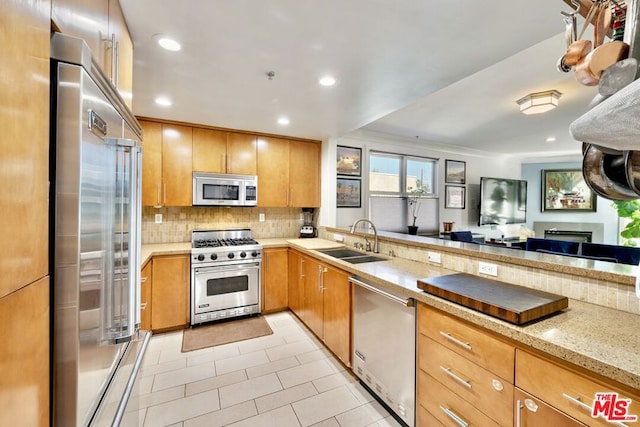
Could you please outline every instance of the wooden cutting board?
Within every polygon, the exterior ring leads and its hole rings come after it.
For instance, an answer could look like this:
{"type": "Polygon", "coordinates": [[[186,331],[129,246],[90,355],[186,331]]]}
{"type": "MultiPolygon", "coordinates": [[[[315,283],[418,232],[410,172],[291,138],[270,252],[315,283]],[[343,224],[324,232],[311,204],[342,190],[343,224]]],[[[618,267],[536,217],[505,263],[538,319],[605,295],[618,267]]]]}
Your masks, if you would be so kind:
{"type": "Polygon", "coordinates": [[[555,294],[519,286],[465,273],[448,275],[418,280],[418,287],[428,293],[462,305],[508,322],[520,325],[546,316],[568,307],[568,298],[555,294]]]}

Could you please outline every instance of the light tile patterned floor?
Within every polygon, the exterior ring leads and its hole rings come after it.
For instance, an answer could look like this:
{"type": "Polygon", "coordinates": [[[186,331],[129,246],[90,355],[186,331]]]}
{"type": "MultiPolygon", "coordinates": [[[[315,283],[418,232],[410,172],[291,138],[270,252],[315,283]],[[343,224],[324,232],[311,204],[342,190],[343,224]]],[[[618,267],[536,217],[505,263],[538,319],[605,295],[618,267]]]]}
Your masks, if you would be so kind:
{"type": "Polygon", "coordinates": [[[311,333],[289,311],[264,316],[275,333],[268,336],[185,353],[181,353],[182,331],[152,336],[142,367],[139,416],[140,426],[151,427],[170,426],[174,427],[221,426],[248,427],[277,427],[300,426],[333,427],[400,426],[389,414],[357,381],[356,377],[335,359],[311,333]]]}

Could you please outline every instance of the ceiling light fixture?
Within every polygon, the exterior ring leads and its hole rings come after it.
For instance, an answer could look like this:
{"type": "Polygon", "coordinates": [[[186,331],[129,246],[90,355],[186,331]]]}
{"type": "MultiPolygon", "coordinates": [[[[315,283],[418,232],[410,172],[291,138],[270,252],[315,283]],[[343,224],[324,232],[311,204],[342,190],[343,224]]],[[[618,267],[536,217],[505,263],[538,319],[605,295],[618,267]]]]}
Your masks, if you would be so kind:
{"type": "Polygon", "coordinates": [[[529,94],[522,98],[516,101],[520,108],[521,112],[528,115],[533,114],[540,114],[551,110],[556,107],[557,107],[559,98],[562,94],[556,90],[548,90],[550,91],[538,92],[529,94]]]}
{"type": "Polygon", "coordinates": [[[290,120],[286,117],[279,117],[277,121],[279,125],[285,126],[289,124],[290,122],[290,120]]]}
{"type": "Polygon", "coordinates": [[[172,101],[165,97],[158,97],[154,100],[156,104],[157,104],[164,107],[168,107],[172,105],[172,101]]]}
{"type": "Polygon", "coordinates": [[[323,76],[318,81],[320,85],[328,87],[331,86],[335,85],[336,81],[334,77],[330,76],[323,76]]]}
{"type": "Polygon", "coordinates": [[[545,138],[546,143],[547,142],[554,142],[556,141],[556,137],[552,136],[545,138]]]}
{"type": "Polygon", "coordinates": [[[160,37],[158,40],[158,44],[163,48],[170,51],[177,51],[181,50],[181,44],[176,41],[170,38],[166,37],[160,37]]]}

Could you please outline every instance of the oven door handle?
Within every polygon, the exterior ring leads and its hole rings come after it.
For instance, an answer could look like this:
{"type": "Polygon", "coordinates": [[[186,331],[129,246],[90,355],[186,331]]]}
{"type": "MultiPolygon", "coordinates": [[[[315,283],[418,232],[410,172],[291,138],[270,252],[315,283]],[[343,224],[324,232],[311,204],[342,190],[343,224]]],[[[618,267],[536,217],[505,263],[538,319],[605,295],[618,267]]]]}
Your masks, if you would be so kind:
{"type": "Polygon", "coordinates": [[[249,269],[260,268],[260,263],[243,263],[241,264],[219,265],[215,266],[199,267],[194,267],[195,274],[215,272],[236,271],[249,269]]]}

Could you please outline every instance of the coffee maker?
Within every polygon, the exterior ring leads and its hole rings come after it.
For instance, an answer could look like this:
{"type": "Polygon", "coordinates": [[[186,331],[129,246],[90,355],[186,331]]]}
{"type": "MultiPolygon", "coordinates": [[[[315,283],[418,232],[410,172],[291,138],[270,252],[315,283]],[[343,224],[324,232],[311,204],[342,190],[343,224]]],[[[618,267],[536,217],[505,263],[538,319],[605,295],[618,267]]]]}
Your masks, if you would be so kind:
{"type": "Polygon", "coordinates": [[[314,218],[313,220],[314,212],[314,208],[302,208],[303,216],[303,224],[300,230],[299,238],[310,238],[317,237],[318,233],[316,228],[314,225],[314,218]]]}

